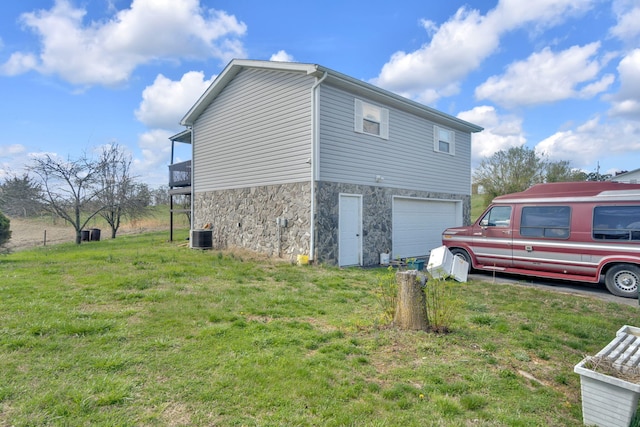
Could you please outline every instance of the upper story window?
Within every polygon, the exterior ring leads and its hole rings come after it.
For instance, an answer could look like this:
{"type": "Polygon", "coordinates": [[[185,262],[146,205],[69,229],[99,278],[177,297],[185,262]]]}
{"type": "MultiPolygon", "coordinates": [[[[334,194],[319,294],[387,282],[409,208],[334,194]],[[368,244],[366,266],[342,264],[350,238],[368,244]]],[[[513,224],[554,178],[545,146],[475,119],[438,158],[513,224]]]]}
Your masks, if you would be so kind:
{"type": "Polygon", "coordinates": [[[446,153],[451,155],[455,154],[455,135],[453,131],[440,127],[436,125],[434,128],[434,151],[446,153]]]}
{"type": "Polygon", "coordinates": [[[389,123],[389,113],[387,109],[355,99],[355,131],[361,133],[377,136],[384,139],[388,139],[389,123]]]}

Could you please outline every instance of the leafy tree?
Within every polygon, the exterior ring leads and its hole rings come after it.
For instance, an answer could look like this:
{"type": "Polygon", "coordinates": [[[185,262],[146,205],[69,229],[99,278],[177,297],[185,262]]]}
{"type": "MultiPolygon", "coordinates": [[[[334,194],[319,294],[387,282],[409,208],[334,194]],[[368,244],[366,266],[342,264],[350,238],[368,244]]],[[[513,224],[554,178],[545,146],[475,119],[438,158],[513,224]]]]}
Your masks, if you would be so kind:
{"type": "Polygon", "coordinates": [[[602,174],[598,172],[590,172],[587,176],[586,180],[589,181],[605,181],[611,178],[613,176],[610,174],[602,174]]]}
{"type": "Polygon", "coordinates": [[[76,234],[76,243],[81,244],[81,232],[88,222],[103,209],[102,205],[95,203],[102,190],[98,184],[103,164],[90,159],[85,155],[75,160],[64,160],[47,154],[42,157],[35,158],[30,168],[40,179],[40,183],[43,189],[44,199],[43,203],[46,210],[59,216],[67,221],[74,227],[76,234]]]}
{"type": "Polygon", "coordinates": [[[534,184],[543,182],[545,169],[545,163],[535,152],[535,151],[524,146],[510,148],[506,151],[498,151],[492,156],[483,160],[478,168],[473,174],[474,182],[482,186],[485,192],[485,198],[487,202],[499,195],[522,191],[534,184]]]}
{"type": "Polygon", "coordinates": [[[572,168],[569,161],[563,160],[564,161],[550,162],[546,163],[545,182],[558,182],[579,181],[583,181],[587,180],[587,174],[583,171],[572,168]]]}
{"type": "Polygon", "coordinates": [[[585,181],[590,177],[585,172],[572,168],[570,162],[565,160],[552,162],[546,160],[542,157],[537,155],[535,151],[524,146],[520,146],[497,152],[491,157],[482,161],[479,167],[474,173],[474,184],[482,186],[485,191],[485,202],[489,203],[493,198],[500,195],[523,191],[534,184],[548,182],[585,181]]]}
{"type": "Polygon", "coordinates": [[[2,246],[9,241],[11,237],[10,225],[10,221],[1,211],[0,213],[0,247],[2,246]]]}
{"type": "Polygon", "coordinates": [[[135,220],[148,212],[150,197],[148,187],[143,184],[136,183],[130,172],[131,158],[120,145],[114,144],[103,148],[99,162],[101,166],[99,174],[99,183],[101,190],[96,200],[97,205],[102,206],[98,213],[111,226],[111,237],[115,238],[123,219],[135,220]]]}
{"type": "Polygon", "coordinates": [[[41,200],[42,196],[41,186],[32,178],[28,174],[24,174],[22,177],[14,176],[0,185],[0,209],[7,215],[14,217],[22,216],[27,217],[34,216],[40,214],[43,208],[41,200]]]}

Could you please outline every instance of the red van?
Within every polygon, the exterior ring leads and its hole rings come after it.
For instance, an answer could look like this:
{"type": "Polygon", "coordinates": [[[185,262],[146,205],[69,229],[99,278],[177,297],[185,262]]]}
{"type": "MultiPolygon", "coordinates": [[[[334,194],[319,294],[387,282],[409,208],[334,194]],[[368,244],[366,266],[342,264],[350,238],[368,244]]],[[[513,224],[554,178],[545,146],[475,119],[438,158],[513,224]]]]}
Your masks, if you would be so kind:
{"type": "Polygon", "coordinates": [[[492,203],[472,226],[449,228],[443,232],[442,242],[455,255],[461,256],[470,264],[470,269],[485,270],[567,280],[597,283],[604,274],[606,287],[612,294],[625,297],[637,298],[640,279],[640,184],[630,184],[613,182],[568,182],[535,185],[525,191],[496,197],[492,203]]]}

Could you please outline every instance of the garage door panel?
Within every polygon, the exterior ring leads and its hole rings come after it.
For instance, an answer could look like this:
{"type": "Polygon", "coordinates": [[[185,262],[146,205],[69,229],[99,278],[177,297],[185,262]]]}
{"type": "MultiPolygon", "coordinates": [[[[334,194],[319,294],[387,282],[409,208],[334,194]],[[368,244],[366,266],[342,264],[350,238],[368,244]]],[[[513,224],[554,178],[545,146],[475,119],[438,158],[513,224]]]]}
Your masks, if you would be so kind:
{"type": "Polygon", "coordinates": [[[441,245],[441,233],[445,228],[462,225],[461,211],[458,207],[459,201],[447,201],[416,199],[395,198],[393,204],[393,256],[401,258],[423,256],[427,255],[430,250],[441,245]]]}

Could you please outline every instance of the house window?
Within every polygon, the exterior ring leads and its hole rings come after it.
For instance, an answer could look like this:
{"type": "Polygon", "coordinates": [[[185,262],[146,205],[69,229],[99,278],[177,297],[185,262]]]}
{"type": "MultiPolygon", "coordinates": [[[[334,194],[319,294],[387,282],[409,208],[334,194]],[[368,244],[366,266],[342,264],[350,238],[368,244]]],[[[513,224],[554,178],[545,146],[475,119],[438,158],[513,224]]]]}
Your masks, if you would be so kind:
{"type": "Polygon", "coordinates": [[[455,154],[455,136],[453,131],[439,127],[440,126],[434,126],[434,151],[446,153],[451,155],[455,154]]]}
{"type": "Polygon", "coordinates": [[[389,114],[387,109],[355,99],[355,132],[377,136],[384,139],[388,139],[388,128],[389,130],[388,120],[389,114]]]}

